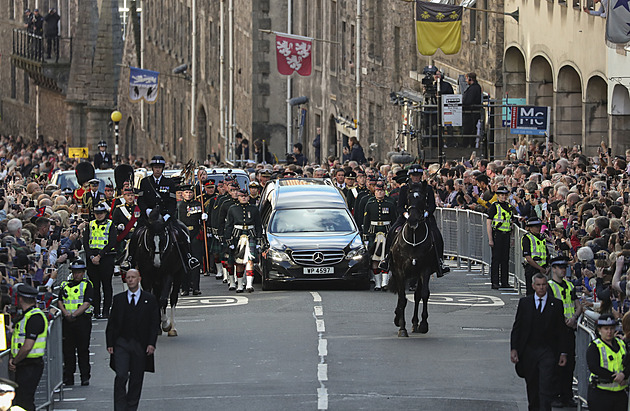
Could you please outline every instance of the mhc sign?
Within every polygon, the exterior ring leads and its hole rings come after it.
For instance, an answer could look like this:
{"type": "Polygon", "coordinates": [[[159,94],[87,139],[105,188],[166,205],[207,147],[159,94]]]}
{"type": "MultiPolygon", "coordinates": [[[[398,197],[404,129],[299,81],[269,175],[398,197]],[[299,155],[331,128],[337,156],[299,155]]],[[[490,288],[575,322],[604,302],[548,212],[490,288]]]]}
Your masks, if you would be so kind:
{"type": "Polygon", "coordinates": [[[542,135],[548,135],[549,133],[550,117],[551,107],[516,106],[511,108],[510,134],[542,135]]]}

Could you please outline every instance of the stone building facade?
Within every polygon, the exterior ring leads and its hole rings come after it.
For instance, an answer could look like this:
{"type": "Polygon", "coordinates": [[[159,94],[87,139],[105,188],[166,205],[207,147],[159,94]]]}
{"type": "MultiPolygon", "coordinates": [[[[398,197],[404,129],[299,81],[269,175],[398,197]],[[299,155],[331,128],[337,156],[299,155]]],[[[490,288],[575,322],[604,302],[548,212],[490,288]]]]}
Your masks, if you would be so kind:
{"type": "Polygon", "coordinates": [[[91,152],[95,152],[98,141],[106,140],[113,146],[113,136],[110,125],[110,113],[117,107],[119,65],[122,54],[122,39],[117,0],[0,0],[0,47],[7,52],[0,62],[0,88],[2,92],[0,114],[0,132],[34,138],[38,133],[48,139],[67,141],[69,146],[87,146],[91,152]],[[59,59],[53,51],[51,60],[45,57],[45,45],[40,49],[40,40],[27,38],[24,29],[24,9],[39,8],[44,17],[52,6],[57,9],[61,17],[60,26],[59,59]]]}

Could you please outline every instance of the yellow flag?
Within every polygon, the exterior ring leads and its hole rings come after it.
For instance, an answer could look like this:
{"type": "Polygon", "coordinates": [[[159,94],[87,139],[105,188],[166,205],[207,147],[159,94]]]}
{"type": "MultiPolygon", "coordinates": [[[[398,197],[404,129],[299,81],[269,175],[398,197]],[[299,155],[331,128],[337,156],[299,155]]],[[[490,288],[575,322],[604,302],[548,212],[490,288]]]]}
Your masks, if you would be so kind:
{"type": "Polygon", "coordinates": [[[418,51],[423,55],[429,56],[434,54],[440,47],[444,53],[448,55],[458,53],[461,47],[461,28],[463,8],[464,7],[425,2],[427,1],[417,0],[415,4],[416,10],[415,16],[418,51]]]}

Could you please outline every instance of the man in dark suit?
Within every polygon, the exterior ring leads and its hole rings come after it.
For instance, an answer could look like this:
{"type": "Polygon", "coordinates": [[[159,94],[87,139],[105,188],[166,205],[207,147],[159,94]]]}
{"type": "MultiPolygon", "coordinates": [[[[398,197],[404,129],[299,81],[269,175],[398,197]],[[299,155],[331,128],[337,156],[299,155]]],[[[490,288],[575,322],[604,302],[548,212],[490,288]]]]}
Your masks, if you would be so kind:
{"type": "Polygon", "coordinates": [[[466,147],[473,147],[475,143],[475,139],[471,137],[477,135],[477,124],[481,117],[482,91],[481,87],[477,81],[477,76],[475,72],[471,72],[466,75],[466,81],[468,85],[462,96],[463,116],[463,134],[467,137],[464,137],[463,146],[466,147]]]}
{"type": "Polygon", "coordinates": [[[128,411],[136,410],[139,404],[144,374],[147,368],[153,368],[153,356],[159,331],[160,315],[156,298],[150,293],[140,290],[139,286],[141,279],[139,271],[131,268],[126,275],[127,291],[117,294],[114,298],[106,331],[107,350],[112,356],[112,362],[116,375],[114,385],[114,409],[128,411]]]}
{"type": "Polygon", "coordinates": [[[113,167],[113,160],[111,154],[107,152],[107,142],[103,140],[98,143],[99,152],[94,156],[94,169],[108,169],[113,167]]]}
{"type": "Polygon", "coordinates": [[[545,275],[539,273],[534,276],[533,286],[535,294],[521,298],[519,302],[511,336],[511,360],[516,366],[517,374],[526,380],[529,410],[551,411],[551,404],[554,393],[553,377],[555,364],[565,366],[567,362],[567,347],[566,334],[564,330],[564,318],[562,301],[554,298],[552,293],[548,292],[548,283],[545,275]]]}

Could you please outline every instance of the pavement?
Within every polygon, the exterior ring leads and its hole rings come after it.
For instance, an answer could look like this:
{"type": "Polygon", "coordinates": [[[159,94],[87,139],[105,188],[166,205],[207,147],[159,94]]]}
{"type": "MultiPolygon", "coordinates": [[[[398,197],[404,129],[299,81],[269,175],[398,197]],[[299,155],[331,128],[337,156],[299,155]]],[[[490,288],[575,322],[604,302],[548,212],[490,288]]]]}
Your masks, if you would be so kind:
{"type": "MultiPolygon", "coordinates": [[[[427,410],[527,410],[525,381],[517,377],[509,358],[509,338],[519,294],[491,289],[488,276],[479,272],[454,269],[447,276],[430,281],[429,334],[412,334],[410,327],[413,303],[408,304],[406,314],[410,338],[398,338],[393,321],[396,296],[388,292],[341,290],[324,284],[311,289],[262,292],[258,283],[254,293],[235,294],[213,276],[201,278],[202,297],[181,297],[176,314],[177,337],[160,336],[156,353],[156,373],[146,373],[139,410],[146,410],[360,410],[418,409],[427,410]]],[[[112,410],[114,371],[109,369],[104,336],[106,320],[95,320],[92,336],[92,378],[88,387],[75,386],[64,389],[64,400],[55,404],[57,410],[112,410]]],[[[115,291],[123,290],[115,277],[115,291]]]]}

